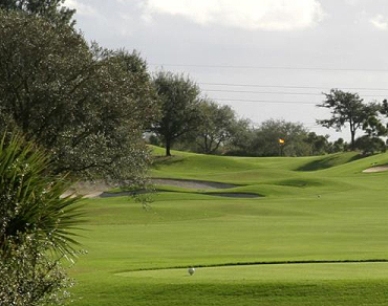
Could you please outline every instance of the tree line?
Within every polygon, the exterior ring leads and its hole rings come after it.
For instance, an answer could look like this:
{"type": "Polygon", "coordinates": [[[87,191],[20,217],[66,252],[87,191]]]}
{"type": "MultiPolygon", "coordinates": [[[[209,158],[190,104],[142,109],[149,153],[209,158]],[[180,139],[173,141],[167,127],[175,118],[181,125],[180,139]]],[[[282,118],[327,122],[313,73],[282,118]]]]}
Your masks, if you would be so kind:
{"type": "Polygon", "coordinates": [[[162,111],[161,120],[152,123],[149,131],[155,133],[150,136],[150,143],[165,146],[167,156],[171,155],[171,147],[181,150],[186,150],[199,153],[250,156],[304,156],[325,154],[351,150],[358,150],[365,154],[377,152],[385,152],[387,146],[382,138],[387,135],[387,126],[384,122],[388,115],[388,101],[364,103],[357,93],[345,92],[334,88],[328,93],[324,93],[325,100],[316,107],[327,108],[331,110],[331,118],[327,119],[317,120],[318,124],[328,128],[334,128],[337,132],[348,127],[351,137],[349,144],[342,138],[330,143],[328,135],[318,135],[314,132],[309,131],[303,124],[290,122],[283,120],[269,119],[256,126],[246,119],[238,117],[234,110],[228,106],[222,106],[207,98],[201,98],[200,91],[196,84],[189,79],[161,71],[153,80],[162,111]],[[360,137],[356,137],[357,132],[363,133],[360,137]]]}

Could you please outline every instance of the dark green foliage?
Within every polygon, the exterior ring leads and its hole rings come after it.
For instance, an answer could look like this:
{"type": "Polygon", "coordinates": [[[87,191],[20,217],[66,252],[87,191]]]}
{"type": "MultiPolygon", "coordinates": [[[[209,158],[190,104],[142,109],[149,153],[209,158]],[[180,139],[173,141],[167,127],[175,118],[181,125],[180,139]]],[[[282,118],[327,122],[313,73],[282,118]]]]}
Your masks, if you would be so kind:
{"type": "Polygon", "coordinates": [[[105,50],[94,45],[90,48],[81,36],[67,25],[54,26],[40,18],[16,13],[5,13],[0,11],[0,37],[2,38],[0,46],[0,114],[3,129],[7,126],[16,126],[28,139],[32,139],[52,153],[53,165],[56,172],[71,172],[77,175],[131,180],[135,181],[144,176],[148,161],[148,152],[142,140],[142,133],[145,122],[152,121],[155,113],[155,102],[145,62],[135,53],[105,50]]]}
{"type": "Polygon", "coordinates": [[[0,9],[8,11],[20,11],[30,15],[34,15],[45,19],[52,23],[57,24],[69,24],[74,25],[75,21],[72,21],[72,18],[75,12],[75,10],[70,9],[63,6],[65,0],[0,0],[0,9]]]}
{"type": "Polygon", "coordinates": [[[305,140],[307,137],[308,133],[302,124],[289,122],[282,120],[277,120],[271,119],[266,121],[265,121],[258,127],[252,131],[253,134],[251,138],[250,149],[250,155],[255,156],[303,156],[311,154],[311,147],[305,140]],[[279,139],[284,139],[284,144],[279,144],[279,139]]]}
{"type": "Polygon", "coordinates": [[[67,275],[65,268],[59,260],[53,260],[44,255],[47,250],[43,245],[39,245],[28,240],[13,251],[12,256],[6,259],[1,259],[0,264],[0,275],[2,276],[0,280],[0,305],[31,306],[56,305],[65,305],[71,296],[67,290],[74,285],[72,281],[67,275]]]}
{"type": "Polygon", "coordinates": [[[329,153],[334,153],[347,151],[346,150],[348,146],[348,145],[344,140],[343,138],[340,138],[330,144],[329,153]]]}
{"type": "Polygon", "coordinates": [[[248,121],[243,125],[233,138],[232,143],[233,146],[231,151],[227,152],[228,155],[249,156],[305,156],[314,154],[313,151],[313,144],[309,143],[308,138],[308,131],[302,124],[298,123],[287,122],[284,120],[277,120],[271,119],[263,122],[256,128],[248,128],[248,121]],[[284,144],[279,144],[279,138],[284,140],[284,144]]]}
{"type": "Polygon", "coordinates": [[[186,134],[180,138],[178,142],[174,144],[174,149],[188,150],[194,152],[208,154],[220,154],[227,150],[228,145],[237,134],[239,131],[238,121],[235,113],[230,106],[225,105],[223,106],[209,99],[205,98],[206,99],[200,99],[198,107],[200,118],[198,125],[195,130],[186,134]]]}
{"type": "Polygon", "coordinates": [[[251,145],[255,137],[254,130],[251,126],[251,122],[245,119],[241,119],[236,122],[233,135],[232,136],[227,143],[225,147],[225,154],[227,155],[244,156],[248,156],[252,155],[251,145]]]}
{"type": "Polygon", "coordinates": [[[74,230],[81,222],[82,215],[77,204],[78,197],[62,197],[69,187],[69,183],[64,176],[51,176],[47,169],[50,169],[48,156],[42,151],[38,151],[35,145],[25,141],[18,135],[12,135],[5,133],[0,144],[0,270],[1,274],[0,283],[0,305],[44,305],[48,301],[59,303],[62,298],[62,293],[57,293],[70,285],[65,272],[61,265],[60,260],[65,256],[75,257],[75,247],[77,243],[74,239],[74,230]]]}
{"type": "Polygon", "coordinates": [[[169,72],[161,72],[154,78],[153,82],[156,93],[161,106],[161,119],[154,122],[149,129],[151,131],[162,137],[164,141],[166,150],[166,157],[171,155],[170,150],[172,145],[175,140],[188,133],[197,130],[200,121],[199,102],[198,98],[199,94],[199,88],[193,81],[180,75],[175,75],[169,72]]]}
{"type": "Polygon", "coordinates": [[[237,121],[235,112],[227,105],[221,106],[214,102],[209,100],[201,100],[200,106],[201,117],[202,119],[196,133],[196,139],[197,151],[200,153],[212,154],[216,153],[220,146],[226,143],[237,131],[237,121]]]}
{"type": "Polygon", "coordinates": [[[377,116],[370,116],[364,121],[363,126],[362,128],[369,137],[374,137],[383,136],[387,134],[387,129],[377,116]]]}
{"type": "Polygon", "coordinates": [[[305,140],[305,142],[309,144],[311,147],[311,155],[319,155],[324,154],[329,152],[329,149],[330,145],[328,140],[329,136],[328,135],[322,136],[324,135],[318,135],[313,132],[309,132],[305,140]]]}
{"type": "Polygon", "coordinates": [[[388,102],[385,98],[382,103],[382,105],[380,110],[381,114],[388,116],[388,102]]]}
{"type": "Polygon", "coordinates": [[[371,137],[368,135],[364,135],[364,136],[357,138],[354,145],[354,148],[360,150],[364,155],[368,154],[372,154],[380,152],[386,152],[386,145],[383,140],[378,137],[371,137]]]}
{"type": "Polygon", "coordinates": [[[372,122],[371,118],[374,118],[373,126],[377,126],[377,115],[379,107],[376,103],[364,104],[358,94],[343,91],[336,89],[332,89],[329,94],[325,94],[326,100],[317,106],[331,109],[332,117],[329,119],[317,120],[317,123],[328,128],[334,127],[339,132],[347,123],[349,126],[351,137],[351,147],[354,147],[356,132],[358,130],[368,126],[367,122],[372,122]]]}

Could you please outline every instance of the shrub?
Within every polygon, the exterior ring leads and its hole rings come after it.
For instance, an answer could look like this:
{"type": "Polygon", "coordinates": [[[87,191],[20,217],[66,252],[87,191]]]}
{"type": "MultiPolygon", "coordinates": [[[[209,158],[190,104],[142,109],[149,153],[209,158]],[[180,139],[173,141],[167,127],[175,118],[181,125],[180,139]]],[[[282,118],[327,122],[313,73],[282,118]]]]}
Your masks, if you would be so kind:
{"type": "Polygon", "coordinates": [[[62,197],[70,183],[64,176],[53,176],[48,172],[50,160],[48,156],[31,142],[27,142],[18,134],[5,133],[0,142],[0,284],[0,305],[14,305],[18,306],[27,305],[45,305],[49,303],[60,305],[67,296],[65,289],[71,285],[71,281],[67,277],[63,259],[74,257],[77,243],[74,239],[74,229],[81,221],[81,212],[77,197],[62,197]]]}

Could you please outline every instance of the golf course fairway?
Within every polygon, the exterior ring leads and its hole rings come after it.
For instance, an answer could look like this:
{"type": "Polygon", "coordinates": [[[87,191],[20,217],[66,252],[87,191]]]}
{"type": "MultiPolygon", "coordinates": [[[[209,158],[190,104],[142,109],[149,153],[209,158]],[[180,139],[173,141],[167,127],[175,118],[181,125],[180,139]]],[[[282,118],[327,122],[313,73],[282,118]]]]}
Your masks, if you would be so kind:
{"type": "MultiPolygon", "coordinates": [[[[312,157],[285,158],[250,158],[200,155],[173,151],[174,156],[170,158],[156,156],[151,175],[159,179],[152,203],[142,204],[127,196],[100,197],[83,200],[88,221],[79,232],[82,252],[77,262],[69,271],[76,284],[72,291],[73,306],[90,305],[269,305],[386,305],[388,297],[388,172],[362,172],[368,168],[388,165],[388,153],[361,158],[357,153],[344,153],[312,157]],[[209,189],[187,184],[172,186],[162,179],[183,180],[187,182],[200,181],[229,184],[229,188],[209,189]],[[192,276],[187,271],[190,266],[196,267],[192,276]],[[243,194],[254,194],[256,198],[243,198],[243,194]]],[[[159,154],[159,149],[155,147],[155,155],[159,154]]]]}

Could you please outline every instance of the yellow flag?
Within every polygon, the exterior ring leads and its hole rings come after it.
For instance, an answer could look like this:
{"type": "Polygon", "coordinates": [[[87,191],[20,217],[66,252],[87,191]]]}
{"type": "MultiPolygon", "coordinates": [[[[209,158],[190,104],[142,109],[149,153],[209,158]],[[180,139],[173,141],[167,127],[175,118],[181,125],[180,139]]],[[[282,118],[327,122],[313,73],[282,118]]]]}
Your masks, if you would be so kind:
{"type": "Polygon", "coordinates": [[[279,144],[284,144],[285,142],[285,140],[281,138],[279,138],[279,144]]]}

